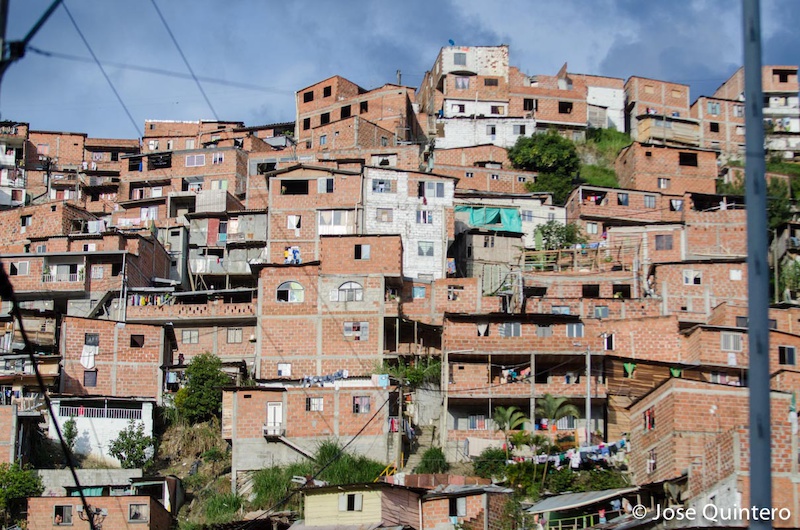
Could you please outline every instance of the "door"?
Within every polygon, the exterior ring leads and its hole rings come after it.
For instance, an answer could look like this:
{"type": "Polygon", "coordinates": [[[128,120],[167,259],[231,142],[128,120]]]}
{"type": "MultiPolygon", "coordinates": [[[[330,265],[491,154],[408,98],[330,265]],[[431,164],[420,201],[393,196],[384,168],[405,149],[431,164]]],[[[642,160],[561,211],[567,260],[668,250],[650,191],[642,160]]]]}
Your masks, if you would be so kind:
{"type": "Polygon", "coordinates": [[[283,415],[282,410],[283,406],[283,402],[267,402],[267,413],[266,434],[275,436],[279,436],[283,435],[283,415]]]}

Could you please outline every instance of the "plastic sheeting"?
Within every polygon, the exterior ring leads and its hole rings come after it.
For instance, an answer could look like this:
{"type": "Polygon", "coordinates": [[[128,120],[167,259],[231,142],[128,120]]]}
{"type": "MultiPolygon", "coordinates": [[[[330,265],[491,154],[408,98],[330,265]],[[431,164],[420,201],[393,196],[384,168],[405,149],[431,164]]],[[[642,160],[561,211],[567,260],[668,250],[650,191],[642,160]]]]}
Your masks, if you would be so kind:
{"type": "Polygon", "coordinates": [[[522,232],[521,218],[518,210],[511,208],[498,208],[460,205],[455,208],[455,212],[469,212],[470,216],[469,225],[476,227],[501,224],[504,231],[517,232],[522,232]]]}

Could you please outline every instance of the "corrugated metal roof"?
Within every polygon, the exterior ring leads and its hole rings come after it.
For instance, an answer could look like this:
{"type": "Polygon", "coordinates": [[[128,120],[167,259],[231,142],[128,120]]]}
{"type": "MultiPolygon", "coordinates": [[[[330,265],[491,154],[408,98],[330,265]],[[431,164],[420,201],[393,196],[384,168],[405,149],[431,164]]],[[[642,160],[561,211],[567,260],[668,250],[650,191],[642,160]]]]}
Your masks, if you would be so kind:
{"type": "Polygon", "coordinates": [[[551,497],[541,500],[526,510],[529,513],[541,513],[578,508],[584,506],[592,504],[626,494],[638,491],[639,487],[630,487],[628,488],[622,488],[598,491],[564,494],[551,497]]]}

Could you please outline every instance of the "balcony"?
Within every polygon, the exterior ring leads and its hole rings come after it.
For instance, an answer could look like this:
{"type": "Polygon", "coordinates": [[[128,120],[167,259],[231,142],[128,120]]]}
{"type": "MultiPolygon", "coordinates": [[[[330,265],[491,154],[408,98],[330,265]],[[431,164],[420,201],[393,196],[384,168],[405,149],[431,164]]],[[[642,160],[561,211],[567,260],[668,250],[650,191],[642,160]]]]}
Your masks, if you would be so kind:
{"type": "Polygon", "coordinates": [[[142,420],[142,409],[136,409],[109,408],[93,407],[70,406],[62,405],[59,408],[59,417],[80,417],[98,419],[142,420]]]}
{"type": "Polygon", "coordinates": [[[76,273],[74,274],[42,274],[42,282],[45,283],[77,282],[83,281],[83,274],[76,273]]]}
{"type": "Polygon", "coordinates": [[[16,165],[16,158],[14,154],[0,154],[0,166],[5,166],[7,167],[16,165]]]}
{"type": "Polygon", "coordinates": [[[160,318],[173,319],[198,318],[229,317],[255,317],[255,303],[220,303],[215,301],[207,304],[172,304],[139,306],[129,303],[126,316],[131,320],[160,318]]]}
{"type": "Polygon", "coordinates": [[[263,425],[263,433],[265,437],[281,437],[285,436],[285,425],[282,423],[274,423],[268,422],[263,425]]]}

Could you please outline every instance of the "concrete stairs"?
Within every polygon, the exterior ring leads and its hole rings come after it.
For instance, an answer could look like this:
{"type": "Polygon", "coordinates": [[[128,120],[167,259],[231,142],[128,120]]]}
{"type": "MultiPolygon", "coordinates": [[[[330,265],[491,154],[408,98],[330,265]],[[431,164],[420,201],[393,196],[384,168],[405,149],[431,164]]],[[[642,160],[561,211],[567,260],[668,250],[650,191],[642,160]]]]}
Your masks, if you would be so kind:
{"type": "Polygon", "coordinates": [[[417,438],[415,442],[412,446],[412,451],[409,456],[403,469],[403,472],[412,473],[416,467],[420,464],[423,455],[427,449],[438,445],[436,442],[436,426],[418,426],[416,429],[417,438]]]}

